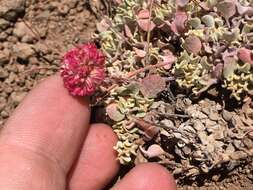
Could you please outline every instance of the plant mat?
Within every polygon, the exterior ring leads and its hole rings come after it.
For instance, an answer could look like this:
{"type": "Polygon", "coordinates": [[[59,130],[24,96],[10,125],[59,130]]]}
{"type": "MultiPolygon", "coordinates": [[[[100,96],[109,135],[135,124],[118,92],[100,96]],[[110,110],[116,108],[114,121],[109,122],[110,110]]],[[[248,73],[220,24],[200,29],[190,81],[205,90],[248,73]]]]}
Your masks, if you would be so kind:
{"type": "Polygon", "coordinates": [[[221,1],[153,0],[116,0],[112,2],[107,2],[107,7],[113,7],[108,17],[104,17],[97,25],[98,32],[94,36],[106,56],[106,71],[108,76],[105,80],[101,92],[94,98],[95,106],[100,105],[100,111],[107,117],[103,119],[111,125],[120,139],[114,149],[118,152],[118,159],[123,164],[137,164],[145,162],[157,162],[168,168],[176,178],[179,184],[194,181],[217,180],[239,167],[251,162],[253,157],[252,99],[252,76],[253,55],[252,51],[253,13],[252,1],[235,1],[225,0],[221,1]]]}

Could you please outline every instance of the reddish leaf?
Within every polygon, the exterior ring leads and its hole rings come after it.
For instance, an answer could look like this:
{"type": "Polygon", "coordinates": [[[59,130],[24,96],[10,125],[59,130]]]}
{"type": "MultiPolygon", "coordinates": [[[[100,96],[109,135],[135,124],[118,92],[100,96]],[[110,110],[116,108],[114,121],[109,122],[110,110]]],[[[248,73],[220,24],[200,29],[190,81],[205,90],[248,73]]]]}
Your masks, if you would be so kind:
{"type": "Polygon", "coordinates": [[[181,7],[183,7],[187,5],[189,1],[190,0],[176,0],[176,4],[181,7]]]}
{"type": "Polygon", "coordinates": [[[146,157],[151,158],[156,157],[164,154],[165,152],[158,144],[155,144],[151,145],[146,151],[141,145],[140,148],[141,151],[146,157]]]}
{"type": "Polygon", "coordinates": [[[228,19],[233,16],[236,12],[236,5],[234,0],[225,0],[223,1],[222,1],[217,4],[217,8],[218,10],[225,19],[228,19]]]}
{"type": "Polygon", "coordinates": [[[217,64],[213,69],[212,76],[214,78],[220,79],[222,76],[223,66],[225,66],[221,63],[217,64]]]}
{"type": "Polygon", "coordinates": [[[141,58],[145,57],[146,53],[145,51],[134,47],[135,48],[133,48],[137,56],[141,58]]]}
{"type": "Polygon", "coordinates": [[[165,55],[161,56],[162,60],[163,61],[161,62],[166,64],[166,63],[168,64],[163,67],[163,68],[167,70],[169,70],[174,62],[175,62],[176,58],[172,53],[170,50],[164,50],[164,54],[165,55]]]}
{"type": "Polygon", "coordinates": [[[122,4],[122,0],[114,0],[112,1],[116,4],[122,4]]]}
{"type": "Polygon", "coordinates": [[[185,43],[183,45],[186,50],[188,51],[186,52],[192,53],[196,55],[201,51],[202,45],[202,44],[199,38],[195,36],[190,36],[185,39],[185,43]]]}
{"type": "Polygon", "coordinates": [[[149,10],[143,10],[139,11],[139,12],[137,16],[139,19],[149,19],[150,15],[149,10]]]}
{"type": "Polygon", "coordinates": [[[120,121],[124,119],[125,115],[121,113],[118,109],[118,107],[117,103],[111,103],[113,104],[109,104],[106,108],[106,112],[110,118],[111,119],[115,121],[120,121]]]}
{"type": "Polygon", "coordinates": [[[133,38],[133,35],[129,27],[127,27],[129,26],[125,24],[124,27],[126,36],[129,38],[133,38]]]}
{"type": "Polygon", "coordinates": [[[151,31],[155,28],[155,25],[153,21],[149,21],[149,19],[138,19],[137,22],[140,28],[146,32],[151,31]]]}
{"type": "Polygon", "coordinates": [[[98,23],[97,24],[97,28],[99,32],[103,32],[107,30],[110,26],[107,21],[107,19],[103,19],[98,23]]]}
{"type": "Polygon", "coordinates": [[[236,5],[237,7],[238,12],[240,15],[244,15],[253,16],[253,7],[247,6],[242,6],[238,1],[236,5]]]}
{"type": "Polygon", "coordinates": [[[176,33],[182,33],[184,32],[186,28],[185,27],[185,22],[187,21],[188,17],[186,12],[182,11],[178,11],[175,13],[175,17],[174,20],[171,24],[171,30],[176,33]]]}
{"type": "Polygon", "coordinates": [[[159,93],[164,90],[165,90],[166,86],[166,82],[164,78],[163,78],[158,75],[149,75],[142,80],[140,84],[140,89],[144,97],[151,98],[155,98],[157,95],[159,93]]]}
{"type": "Polygon", "coordinates": [[[252,51],[246,48],[240,48],[238,51],[238,57],[242,62],[251,64],[252,66],[253,64],[253,56],[252,51]]]}

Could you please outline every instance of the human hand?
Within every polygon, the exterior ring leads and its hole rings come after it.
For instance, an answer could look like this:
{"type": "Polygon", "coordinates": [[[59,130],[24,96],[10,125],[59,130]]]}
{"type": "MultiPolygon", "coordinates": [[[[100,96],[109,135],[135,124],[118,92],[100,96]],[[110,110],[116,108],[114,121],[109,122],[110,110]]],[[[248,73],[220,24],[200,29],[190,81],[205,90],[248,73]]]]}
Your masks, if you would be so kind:
{"type": "MultiPolygon", "coordinates": [[[[119,168],[115,153],[112,148],[115,144],[117,139],[111,128],[103,124],[89,124],[90,112],[88,98],[75,98],[69,95],[67,91],[63,86],[61,79],[58,75],[46,80],[37,86],[25,99],[12,115],[1,132],[0,137],[0,189],[21,190],[66,190],[102,190],[116,174],[119,168]]],[[[118,183],[111,189],[116,190],[175,190],[176,186],[172,176],[168,173],[166,169],[156,164],[142,164],[133,169],[118,183]]]]}

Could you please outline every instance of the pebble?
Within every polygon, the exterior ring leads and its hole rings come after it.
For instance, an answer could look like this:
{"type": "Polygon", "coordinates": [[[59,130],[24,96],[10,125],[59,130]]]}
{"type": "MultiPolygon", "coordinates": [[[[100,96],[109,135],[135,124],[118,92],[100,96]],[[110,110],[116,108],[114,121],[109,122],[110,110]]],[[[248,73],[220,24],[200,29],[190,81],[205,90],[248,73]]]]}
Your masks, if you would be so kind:
{"type": "Polygon", "coordinates": [[[69,8],[72,9],[76,7],[78,3],[78,0],[69,0],[64,3],[68,4],[69,8]]]}
{"type": "Polygon", "coordinates": [[[3,118],[7,118],[9,115],[7,111],[3,110],[1,113],[1,115],[3,118]]]}
{"type": "Polygon", "coordinates": [[[215,112],[210,112],[209,114],[209,118],[214,121],[218,121],[219,117],[219,114],[215,112]]]}
{"type": "Polygon", "coordinates": [[[25,43],[17,43],[14,48],[14,50],[16,54],[17,57],[24,61],[28,61],[29,58],[35,54],[35,53],[32,47],[33,47],[32,45],[25,43]]]}
{"type": "Polygon", "coordinates": [[[27,93],[25,92],[12,92],[10,96],[11,99],[14,105],[17,105],[23,100],[27,93]]]}
{"type": "Polygon", "coordinates": [[[37,42],[39,43],[36,43],[35,47],[37,52],[39,52],[43,54],[44,55],[52,52],[50,50],[45,44],[41,43],[37,42]]]}
{"type": "Polygon", "coordinates": [[[253,131],[251,132],[248,133],[249,138],[253,140],[253,131]]]}
{"type": "Polygon", "coordinates": [[[7,40],[8,34],[5,32],[0,32],[0,41],[2,42],[7,40]]]}
{"type": "Polygon", "coordinates": [[[249,138],[245,138],[244,137],[243,142],[247,147],[249,149],[253,149],[253,141],[249,138]]]}
{"type": "Polygon", "coordinates": [[[8,77],[8,71],[7,71],[2,67],[0,67],[0,79],[4,79],[4,78],[8,77]]]}
{"type": "Polygon", "coordinates": [[[8,36],[7,41],[8,39],[8,42],[14,43],[14,44],[18,42],[18,41],[17,37],[13,36],[8,36]]]}
{"type": "Polygon", "coordinates": [[[4,31],[6,29],[10,26],[10,23],[4,19],[0,18],[0,31],[4,31]]]}
{"type": "Polygon", "coordinates": [[[22,40],[20,41],[27,43],[31,43],[33,42],[35,38],[33,34],[27,26],[22,22],[19,22],[15,24],[15,27],[13,31],[13,35],[14,35],[20,39],[22,40]]]}
{"type": "Polygon", "coordinates": [[[17,78],[17,75],[13,72],[10,72],[8,78],[4,81],[8,84],[9,84],[13,83],[17,78]]]}
{"type": "Polygon", "coordinates": [[[0,51],[0,66],[2,66],[7,63],[9,62],[10,55],[10,51],[6,49],[2,50],[4,51],[0,51]]]}
{"type": "Polygon", "coordinates": [[[39,63],[38,59],[35,57],[30,57],[29,60],[29,64],[36,65],[39,63]]]}
{"type": "Polygon", "coordinates": [[[9,28],[5,30],[5,31],[7,35],[11,35],[13,32],[13,27],[9,27],[9,28]]]}
{"type": "Polygon", "coordinates": [[[63,4],[59,6],[58,10],[60,15],[64,16],[68,14],[70,9],[69,8],[67,5],[63,4]]]}
{"type": "MultiPolygon", "coordinates": [[[[242,159],[247,157],[247,154],[245,152],[241,151],[238,151],[234,152],[230,155],[231,159],[236,160],[242,159]]],[[[240,169],[242,168],[239,168],[240,173],[241,172],[240,169]]]]}
{"type": "Polygon", "coordinates": [[[219,180],[220,176],[218,175],[214,175],[212,178],[213,181],[217,182],[219,180]]]}
{"type": "Polygon", "coordinates": [[[0,113],[4,108],[6,103],[6,99],[4,97],[0,97],[0,113]]]}
{"type": "Polygon", "coordinates": [[[193,125],[194,129],[196,129],[198,131],[204,131],[205,130],[205,126],[204,125],[200,120],[195,120],[197,121],[194,121],[193,125]]]}
{"type": "Polygon", "coordinates": [[[231,120],[233,115],[232,114],[232,113],[226,110],[223,110],[222,112],[222,116],[225,121],[230,121],[231,120]]]}
{"type": "Polygon", "coordinates": [[[15,21],[18,17],[24,13],[25,9],[25,4],[26,0],[1,0],[0,13],[0,17],[4,18],[9,21],[15,21]]]}

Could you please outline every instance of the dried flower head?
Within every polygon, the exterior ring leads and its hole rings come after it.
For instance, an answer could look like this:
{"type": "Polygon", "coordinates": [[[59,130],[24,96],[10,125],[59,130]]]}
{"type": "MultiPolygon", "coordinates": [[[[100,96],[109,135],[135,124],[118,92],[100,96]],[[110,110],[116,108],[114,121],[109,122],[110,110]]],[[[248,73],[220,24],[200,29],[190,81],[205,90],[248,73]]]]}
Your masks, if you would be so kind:
{"type": "Polygon", "coordinates": [[[101,51],[97,49],[96,44],[85,44],[74,48],[69,51],[65,54],[63,58],[60,72],[63,79],[64,85],[69,91],[72,95],[79,96],[92,95],[95,91],[97,87],[103,80],[105,76],[104,64],[105,62],[105,57],[101,51]]]}

